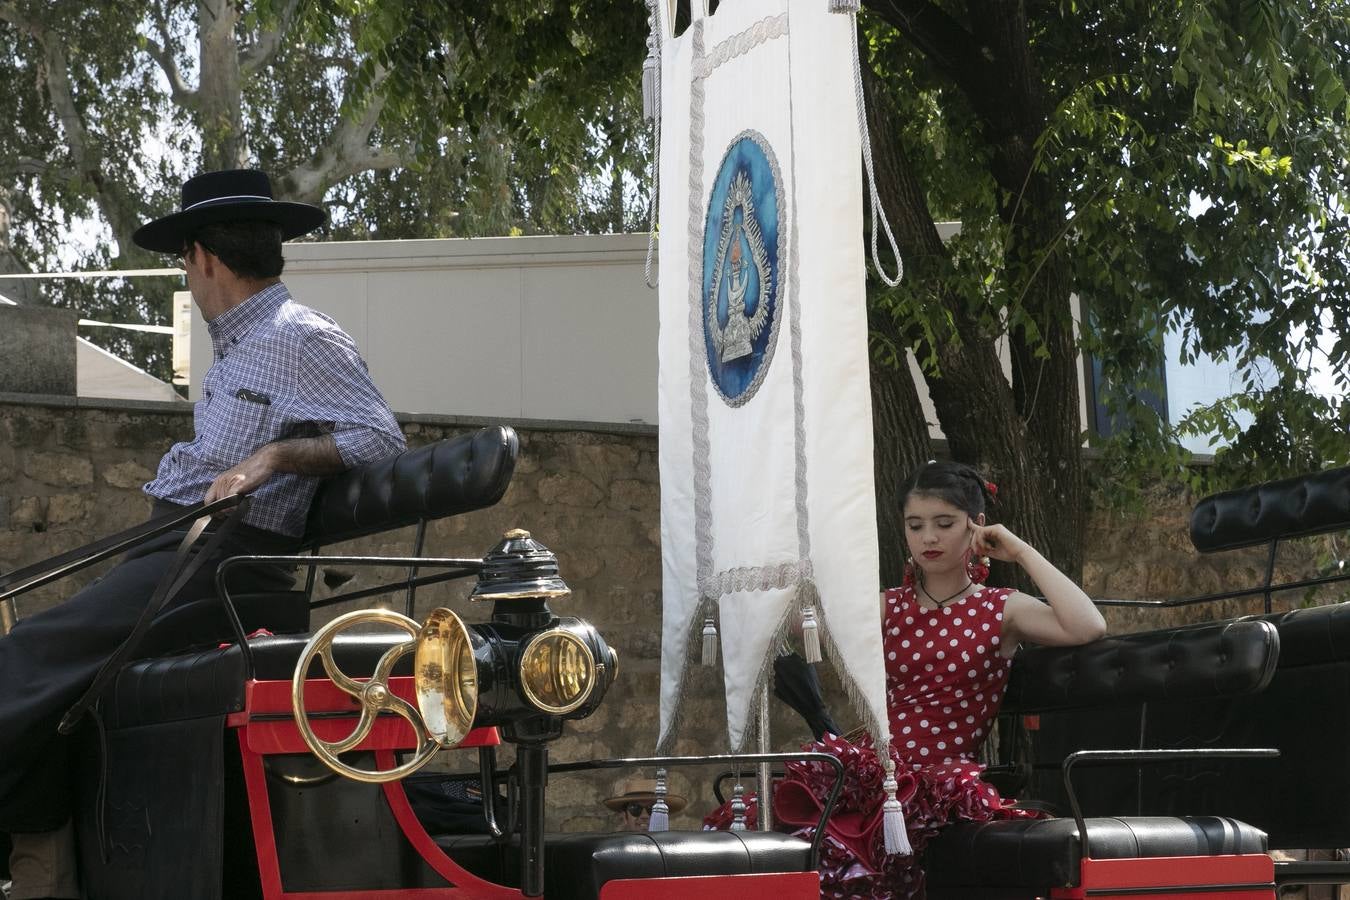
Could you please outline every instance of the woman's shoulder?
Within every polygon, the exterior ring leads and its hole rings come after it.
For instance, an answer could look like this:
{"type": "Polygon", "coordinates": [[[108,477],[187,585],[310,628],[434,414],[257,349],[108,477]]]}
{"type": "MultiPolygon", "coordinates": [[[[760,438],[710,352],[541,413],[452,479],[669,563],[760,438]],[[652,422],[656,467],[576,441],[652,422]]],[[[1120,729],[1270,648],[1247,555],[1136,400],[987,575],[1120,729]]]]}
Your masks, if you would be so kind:
{"type": "Polygon", "coordinates": [[[907,604],[908,599],[913,596],[913,588],[906,586],[895,586],[883,590],[881,594],[882,616],[883,626],[888,627],[895,623],[891,622],[907,604]]]}
{"type": "Polygon", "coordinates": [[[997,613],[1001,613],[1009,597],[1019,592],[1014,588],[1006,587],[999,587],[981,586],[979,590],[970,596],[969,600],[975,602],[980,608],[997,613]]]}

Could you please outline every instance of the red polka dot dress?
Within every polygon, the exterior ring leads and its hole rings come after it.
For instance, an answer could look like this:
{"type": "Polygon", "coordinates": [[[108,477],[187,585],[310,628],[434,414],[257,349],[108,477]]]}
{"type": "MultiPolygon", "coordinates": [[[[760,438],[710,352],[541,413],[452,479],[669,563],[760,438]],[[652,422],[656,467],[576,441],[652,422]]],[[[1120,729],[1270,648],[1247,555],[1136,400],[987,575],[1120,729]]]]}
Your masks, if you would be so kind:
{"type": "MultiPolygon", "coordinates": [[[[884,597],[883,646],[886,660],[888,709],[899,791],[914,856],[886,856],[880,828],[883,772],[868,734],[855,743],[829,737],[807,748],[838,755],[846,766],[845,786],[822,843],[822,897],[910,898],[923,896],[922,850],[942,825],[952,821],[1023,817],[1035,814],[1011,808],[991,785],[981,780],[977,753],[998,712],[1012,662],[999,654],[1004,604],[1011,589],[984,588],[939,609],[921,609],[912,587],[888,589],[884,597]]],[[[824,764],[798,763],[788,765],[788,781],[797,781],[823,801],[833,777],[824,764]]]]}

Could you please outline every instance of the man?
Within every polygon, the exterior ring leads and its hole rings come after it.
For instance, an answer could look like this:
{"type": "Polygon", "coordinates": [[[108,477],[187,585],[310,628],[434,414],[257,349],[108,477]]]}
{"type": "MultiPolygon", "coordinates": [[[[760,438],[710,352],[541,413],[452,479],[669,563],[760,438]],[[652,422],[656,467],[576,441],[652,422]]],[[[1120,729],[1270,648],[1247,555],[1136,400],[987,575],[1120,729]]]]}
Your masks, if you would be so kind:
{"type": "MultiPolygon", "coordinates": [[[[287,554],[296,548],[319,478],[404,450],[404,436],[371,380],[353,342],[332,319],[294,303],[282,282],[282,242],[314,230],[326,220],[325,212],[310,205],[275,201],[266,174],[249,169],[202,174],[183,185],[181,211],[144,225],[132,237],[140,247],[181,257],[189,289],[208,326],[215,356],[194,411],[194,438],[171,447],[145,491],[154,501],[154,516],[235,494],[250,494],[250,505],[242,521],[171,603],[213,596],[215,559],[242,554],[287,554]]],[[[22,620],[0,644],[0,745],[0,831],[12,835],[10,900],[79,897],[64,756],[68,750],[55,725],[91,682],[100,666],[126,637],[172,559],[183,533],[177,531],[136,549],[110,572],[57,607],[22,620]]],[[[231,584],[231,591],[260,592],[283,590],[293,583],[289,569],[247,567],[231,584]]],[[[197,640],[231,639],[229,635],[198,635],[197,640]]]]}
{"type": "MultiPolygon", "coordinates": [[[[618,830],[628,832],[645,832],[649,830],[651,810],[656,800],[656,780],[636,778],[628,781],[622,785],[623,792],[616,796],[610,797],[602,801],[604,805],[618,814],[618,830]]],[[[685,797],[667,793],[666,802],[672,815],[682,810],[687,804],[685,797]]]]}

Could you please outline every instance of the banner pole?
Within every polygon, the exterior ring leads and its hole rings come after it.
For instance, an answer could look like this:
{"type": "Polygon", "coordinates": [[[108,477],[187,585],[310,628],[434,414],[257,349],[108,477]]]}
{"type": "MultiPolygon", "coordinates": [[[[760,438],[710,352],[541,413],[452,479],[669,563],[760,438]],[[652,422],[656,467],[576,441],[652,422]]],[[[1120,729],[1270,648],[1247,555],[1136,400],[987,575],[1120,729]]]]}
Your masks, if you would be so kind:
{"type": "MultiPolygon", "coordinates": [[[[773,789],[771,764],[766,762],[758,764],[758,831],[770,831],[773,827],[772,796],[773,789]]],[[[758,753],[764,754],[770,752],[770,719],[769,712],[770,688],[767,683],[757,699],[758,737],[758,753]]]]}

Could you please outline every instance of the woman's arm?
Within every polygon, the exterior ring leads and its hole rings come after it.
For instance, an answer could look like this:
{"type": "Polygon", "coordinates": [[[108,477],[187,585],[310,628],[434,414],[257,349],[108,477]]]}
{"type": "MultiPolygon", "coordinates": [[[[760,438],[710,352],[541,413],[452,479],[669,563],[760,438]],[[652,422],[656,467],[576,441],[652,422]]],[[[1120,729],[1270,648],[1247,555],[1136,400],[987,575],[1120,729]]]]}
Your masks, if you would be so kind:
{"type": "Polygon", "coordinates": [[[1086,643],[1101,638],[1106,632],[1105,620],[1085,592],[1032,547],[1001,525],[983,526],[973,523],[975,552],[1020,565],[1045,595],[1046,603],[1020,592],[1014,592],[1005,600],[1003,630],[1005,647],[1010,655],[1020,641],[1027,640],[1043,645],[1068,646],[1086,643]]]}

